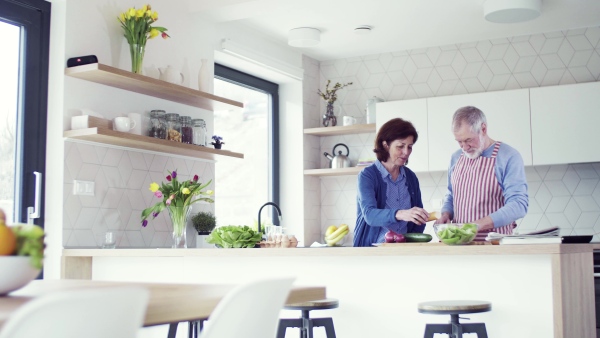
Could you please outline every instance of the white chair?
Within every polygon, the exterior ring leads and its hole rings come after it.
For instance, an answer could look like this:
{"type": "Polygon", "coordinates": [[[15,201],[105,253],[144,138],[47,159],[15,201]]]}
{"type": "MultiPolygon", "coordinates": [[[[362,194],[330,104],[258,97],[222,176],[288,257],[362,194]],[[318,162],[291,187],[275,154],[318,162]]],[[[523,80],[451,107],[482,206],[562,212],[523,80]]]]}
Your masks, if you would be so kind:
{"type": "Polygon", "coordinates": [[[292,284],[295,278],[286,278],[284,279],[274,279],[252,282],[237,287],[223,298],[212,313],[206,325],[200,334],[200,338],[238,338],[242,337],[271,338],[275,337],[278,324],[280,311],[283,307],[287,298],[292,284]]]}
{"type": "Polygon", "coordinates": [[[9,318],[0,331],[0,338],[27,338],[38,337],[61,338],[134,338],[143,322],[149,297],[149,291],[143,288],[131,287],[113,287],[88,290],[79,290],[59,292],[34,299],[21,307],[9,318]]]}

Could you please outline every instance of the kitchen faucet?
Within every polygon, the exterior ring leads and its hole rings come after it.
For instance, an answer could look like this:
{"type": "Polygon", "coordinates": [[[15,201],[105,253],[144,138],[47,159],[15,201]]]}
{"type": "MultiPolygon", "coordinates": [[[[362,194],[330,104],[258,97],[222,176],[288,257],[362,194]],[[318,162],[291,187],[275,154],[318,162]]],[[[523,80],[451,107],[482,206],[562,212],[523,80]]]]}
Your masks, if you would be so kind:
{"type": "Polygon", "coordinates": [[[261,212],[264,207],[268,205],[271,205],[275,207],[279,215],[279,220],[280,222],[282,218],[281,213],[281,211],[279,207],[276,203],[272,202],[268,202],[266,203],[260,207],[258,214],[258,232],[261,233],[261,212]]]}

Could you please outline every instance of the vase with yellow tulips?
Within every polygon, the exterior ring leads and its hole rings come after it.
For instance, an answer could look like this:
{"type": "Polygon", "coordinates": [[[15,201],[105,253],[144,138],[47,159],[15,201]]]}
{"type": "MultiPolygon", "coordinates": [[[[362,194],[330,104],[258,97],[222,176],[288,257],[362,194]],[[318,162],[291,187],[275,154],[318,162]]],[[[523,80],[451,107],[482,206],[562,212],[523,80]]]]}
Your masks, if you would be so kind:
{"type": "Polygon", "coordinates": [[[131,8],[120,14],[118,18],[124,31],[124,35],[129,45],[132,63],[132,72],[142,74],[142,66],[146,43],[148,39],[152,39],[160,35],[165,39],[171,37],[166,33],[167,29],[163,27],[152,26],[158,19],[158,13],[152,10],[150,5],[145,5],[139,9],[131,8]]]}
{"type": "Polygon", "coordinates": [[[209,197],[213,194],[213,190],[203,190],[212,182],[200,183],[198,175],[194,175],[192,179],[188,180],[179,181],[177,172],[172,170],[166,178],[168,183],[159,184],[155,182],[151,183],[149,190],[161,201],[150,207],[142,211],[141,218],[143,227],[147,226],[149,217],[156,218],[163,209],[168,209],[173,228],[173,248],[186,248],[186,226],[192,204],[201,201],[213,203],[213,199],[209,197]]]}

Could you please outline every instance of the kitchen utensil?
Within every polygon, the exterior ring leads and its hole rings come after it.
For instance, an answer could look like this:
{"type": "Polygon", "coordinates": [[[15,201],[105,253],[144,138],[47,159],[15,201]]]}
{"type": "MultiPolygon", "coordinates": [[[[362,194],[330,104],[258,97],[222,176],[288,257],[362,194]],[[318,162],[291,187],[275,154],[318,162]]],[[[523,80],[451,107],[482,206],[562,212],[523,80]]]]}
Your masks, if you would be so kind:
{"type": "Polygon", "coordinates": [[[351,167],[351,162],[348,156],[349,154],[349,149],[345,144],[341,143],[334,145],[332,152],[335,155],[331,155],[326,152],[324,152],[324,156],[326,156],[330,161],[330,168],[335,168],[333,169],[351,167]],[[342,146],[346,148],[346,155],[342,155],[342,151],[338,151],[338,152],[337,156],[335,153],[336,149],[338,146],[342,146]]]}

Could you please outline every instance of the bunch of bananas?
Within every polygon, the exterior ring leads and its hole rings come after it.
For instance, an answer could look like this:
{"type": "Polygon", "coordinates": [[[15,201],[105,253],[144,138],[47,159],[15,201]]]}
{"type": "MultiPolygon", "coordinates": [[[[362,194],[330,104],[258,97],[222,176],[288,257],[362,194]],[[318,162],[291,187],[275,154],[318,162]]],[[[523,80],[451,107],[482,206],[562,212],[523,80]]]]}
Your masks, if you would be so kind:
{"type": "Polygon", "coordinates": [[[337,244],[339,242],[348,234],[349,230],[348,225],[342,223],[339,227],[332,225],[327,228],[325,235],[325,240],[327,245],[329,246],[333,246],[337,244]]]}

